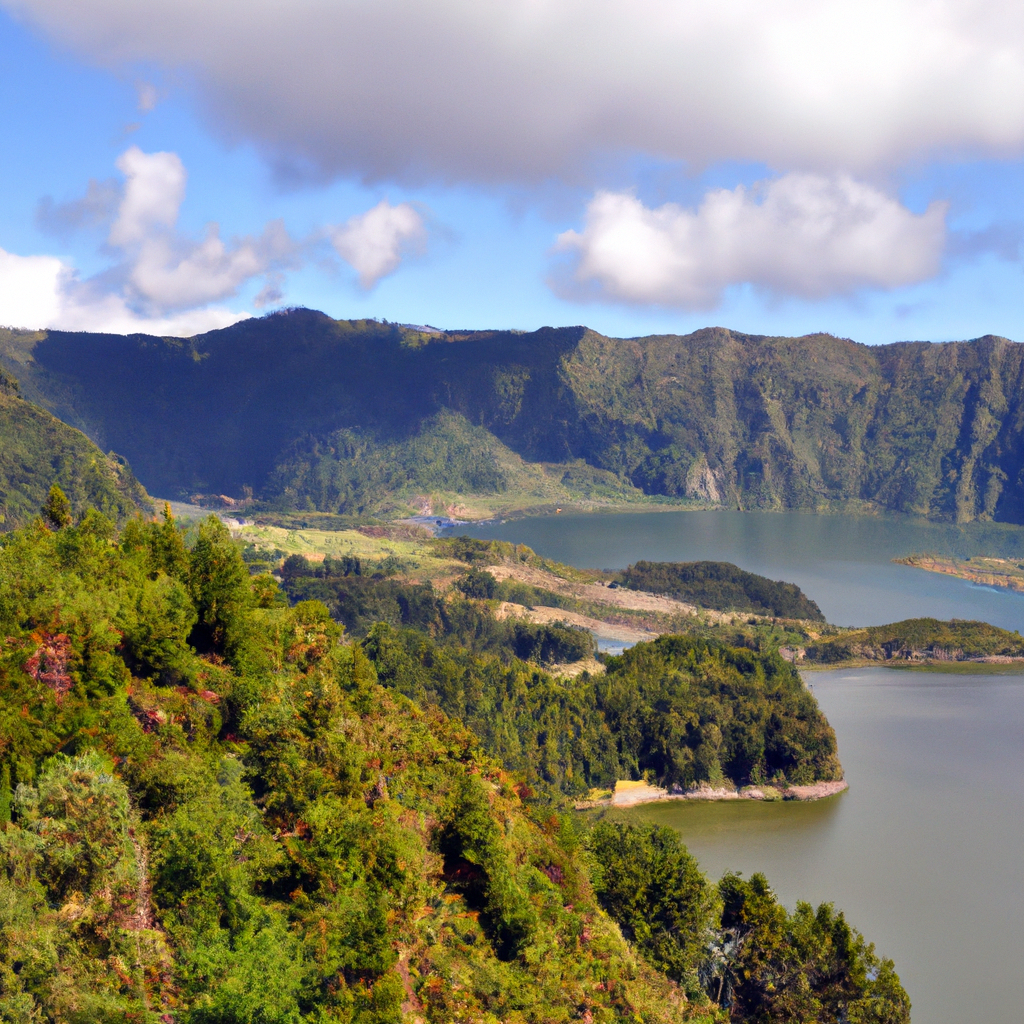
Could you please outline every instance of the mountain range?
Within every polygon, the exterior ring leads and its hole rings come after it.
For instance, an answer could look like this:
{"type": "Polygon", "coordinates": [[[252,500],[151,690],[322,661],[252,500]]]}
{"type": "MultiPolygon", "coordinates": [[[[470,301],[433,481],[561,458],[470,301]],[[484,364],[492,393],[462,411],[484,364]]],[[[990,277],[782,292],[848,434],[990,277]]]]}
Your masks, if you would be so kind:
{"type": "Polygon", "coordinates": [[[794,338],[756,336],[714,327],[688,334],[614,340],[582,326],[524,332],[476,330],[427,331],[371,320],[339,321],[312,310],[294,308],[188,339],[42,331],[0,330],[0,364],[18,380],[23,396],[125,458],[150,492],[173,498],[214,494],[253,499],[270,508],[364,514],[407,510],[421,494],[523,494],[554,502],[583,498],[623,502],[653,495],[746,509],[909,513],[962,523],[982,518],[1024,524],[1024,346],[995,336],[950,343],[911,342],[871,347],[822,333],[794,338]]]}

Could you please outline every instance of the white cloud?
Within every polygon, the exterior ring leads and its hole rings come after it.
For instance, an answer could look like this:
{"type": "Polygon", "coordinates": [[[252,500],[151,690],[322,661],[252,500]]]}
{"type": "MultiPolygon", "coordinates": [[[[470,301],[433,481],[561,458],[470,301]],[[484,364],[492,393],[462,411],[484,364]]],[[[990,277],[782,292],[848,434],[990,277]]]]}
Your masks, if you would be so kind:
{"type": "Polygon", "coordinates": [[[169,229],[175,225],[185,193],[187,174],[178,154],[167,152],[145,153],[134,145],[117,159],[116,166],[127,178],[115,221],[111,227],[108,239],[111,245],[122,247],[144,241],[156,229],[169,229]]]}
{"type": "Polygon", "coordinates": [[[394,272],[406,255],[422,250],[426,243],[427,232],[422,217],[414,207],[407,203],[392,206],[387,200],[383,200],[364,214],[356,215],[330,233],[337,253],[358,272],[360,285],[365,289],[373,288],[381,278],[394,272]]]}
{"type": "Polygon", "coordinates": [[[190,334],[225,326],[251,314],[209,306],[232,296],[255,277],[265,282],[253,301],[260,308],[282,301],[283,270],[298,265],[305,251],[330,239],[339,255],[354,267],[364,288],[372,288],[380,278],[394,272],[404,258],[425,248],[428,230],[420,213],[409,203],[393,205],[386,201],[336,227],[326,227],[301,243],[293,240],[280,220],[270,221],[260,234],[224,243],[216,223],[207,224],[205,236],[198,240],[179,232],[177,225],[188,177],[181,159],[172,152],[146,153],[133,145],[115,163],[124,176],[124,184],[91,182],[84,198],[60,205],[44,199],[37,214],[37,222],[61,234],[79,227],[109,223],[107,245],[117,262],[101,273],[82,281],[73,268],[54,256],[20,256],[0,250],[0,324],[18,327],[108,331],[118,333],[190,334]]]}
{"type": "Polygon", "coordinates": [[[570,281],[557,285],[562,292],[620,302],[702,308],[713,308],[729,285],[748,283],[778,294],[818,298],[868,287],[894,288],[926,280],[938,273],[945,240],[945,204],[935,203],[919,216],[872,187],[845,176],[790,174],[750,189],[709,191],[695,211],[670,203],[650,210],[630,193],[599,192],[588,205],[583,232],[568,231],[559,236],[556,249],[575,258],[570,281]]]}
{"type": "Polygon", "coordinates": [[[176,238],[148,237],[141,246],[130,272],[130,286],[141,298],[163,309],[188,307],[233,295],[240,286],[252,278],[267,273],[270,268],[293,254],[296,248],[280,220],[267,225],[261,237],[244,241],[229,249],[220,238],[216,225],[209,225],[205,239],[197,244],[175,245],[176,238]]]}
{"type": "Polygon", "coordinates": [[[220,237],[217,224],[208,224],[202,240],[191,239],[176,229],[188,177],[179,156],[169,152],[145,153],[133,145],[115,163],[126,179],[119,190],[114,183],[91,183],[84,199],[58,205],[44,201],[37,216],[42,224],[61,231],[109,220],[107,244],[119,256],[114,266],[88,280],[81,281],[73,269],[54,256],[20,256],[0,251],[0,323],[33,328],[189,334],[224,326],[250,315],[221,308],[209,308],[209,304],[231,297],[250,280],[264,275],[271,287],[262,289],[262,298],[280,294],[281,268],[295,262],[299,248],[278,220],[268,223],[259,237],[243,238],[228,246],[220,237]]]}
{"type": "Polygon", "coordinates": [[[121,199],[108,235],[108,244],[124,253],[125,298],[154,315],[184,309],[229,297],[251,278],[274,272],[296,254],[298,248],[279,221],[270,222],[259,237],[240,239],[232,246],[225,245],[215,223],[208,224],[205,237],[199,242],[180,234],[176,229],[180,208],[184,198],[187,175],[179,156],[169,152],[145,153],[133,146],[118,158],[117,165],[126,179],[121,199]]]}
{"type": "Polygon", "coordinates": [[[551,175],[580,175],[595,154],[634,152],[704,163],[730,159],[761,161],[779,169],[864,172],[947,151],[1018,154],[1024,144],[1024,6],[1000,0],[494,0],[304,0],[285,9],[269,0],[148,0],[0,0],[0,5],[40,27],[53,39],[109,66],[129,69],[141,63],[188,70],[207,110],[231,138],[251,138],[279,157],[327,174],[454,180],[541,180],[551,175]]]}
{"type": "Polygon", "coordinates": [[[137,332],[169,336],[189,336],[230,325],[250,315],[219,308],[192,310],[170,316],[143,316],[131,309],[122,296],[115,294],[94,294],[92,290],[78,282],[71,267],[53,256],[19,256],[0,249],[0,325],[33,330],[40,329],[86,330],[128,334],[137,332]]]}
{"type": "Polygon", "coordinates": [[[35,329],[50,325],[57,319],[61,304],[61,287],[67,270],[61,260],[50,256],[19,256],[0,249],[0,324],[9,327],[35,329]]]}

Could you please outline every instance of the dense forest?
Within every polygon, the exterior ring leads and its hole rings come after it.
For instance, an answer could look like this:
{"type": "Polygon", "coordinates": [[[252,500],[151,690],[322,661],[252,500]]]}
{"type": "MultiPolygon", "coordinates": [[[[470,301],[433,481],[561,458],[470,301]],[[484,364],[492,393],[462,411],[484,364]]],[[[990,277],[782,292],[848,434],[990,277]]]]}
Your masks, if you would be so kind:
{"type": "Polygon", "coordinates": [[[126,463],[114,454],[106,455],[81,432],[63,423],[45,410],[22,399],[17,382],[8,374],[0,369],[0,530],[8,530],[28,523],[38,512],[51,486],[56,483],[69,500],[73,514],[82,514],[87,507],[97,508],[120,522],[143,509],[152,510],[152,503],[126,463]]]}
{"type": "MultiPolygon", "coordinates": [[[[577,662],[594,651],[590,633],[570,626],[495,619],[486,601],[458,598],[491,598],[500,585],[486,572],[474,569],[455,581],[454,594],[437,593],[429,584],[404,583],[366,572],[355,560],[329,560],[315,564],[293,555],[282,565],[283,588],[292,603],[317,599],[362,642],[381,682],[423,705],[433,705],[463,722],[507,769],[520,772],[534,788],[577,797],[622,778],[654,777],[666,786],[710,782],[803,784],[842,777],[833,732],[794,668],[775,653],[733,647],[715,638],[664,637],[608,660],[604,674],[559,681],[538,669],[539,665],[577,662]]],[[[460,539],[451,542],[482,558],[492,554],[488,544],[460,539]]]]}
{"type": "MultiPolygon", "coordinates": [[[[289,602],[273,577],[244,561],[241,548],[215,518],[183,532],[173,519],[115,521],[92,509],[78,517],[56,487],[44,505],[45,517],[0,538],[0,910],[0,1019],[12,1021],[225,1024],[434,1021],[907,1022],[910,1005],[893,970],[832,906],[782,908],[762,875],[709,881],[670,830],[589,821],[563,809],[558,784],[536,793],[527,780],[546,739],[510,717],[496,739],[473,727],[504,681],[524,692],[574,688],[516,657],[514,633],[469,641],[470,633],[373,624],[362,639],[351,639],[316,598],[289,602]]],[[[837,771],[832,733],[788,666],[771,657],[681,638],[665,638],[612,662],[602,687],[578,683],[614,771],[633,749],[657,772],[731,771],[781,750],[793,773],[837,771]],[[656,732],[653,712],[667,702],[677,707],[656,732]],[[625,735],[648,732],[642,751],[625,735]]]]}
{"type": "Polygon", "coordinates": [[[189,339],[0,330],[0,362],[20,381],[25,395],[128,459],[150,491],[173,498],[195,493],[252,494],[270,507],[356,513],[396,511],[422,493],[504,493],[537,502],[589,498],[629,501],[645,494],[688,498],[740,508],[893,511],[961,522],[983,518],[1024,523],[1024,347],[995,336],[951,344],[909,343],[870,347],[827,335],[786,338],[752,336],[714,327],[685,336],[609,339],[583,327],[520,332],[453,331],[431,334],[377,321],[337,321],[311,310],[289,310],[189,339]]]}
{"type": "Polygon", "coordinates": [[[777,581],[743,570],[730,563],[706,561],[685,563],[639,561],[619,574],[618,581],[632,589],[667,595],[706,608],[743,611],[789,619],[825,622],[821,609],[794,584],[777,581]]]}

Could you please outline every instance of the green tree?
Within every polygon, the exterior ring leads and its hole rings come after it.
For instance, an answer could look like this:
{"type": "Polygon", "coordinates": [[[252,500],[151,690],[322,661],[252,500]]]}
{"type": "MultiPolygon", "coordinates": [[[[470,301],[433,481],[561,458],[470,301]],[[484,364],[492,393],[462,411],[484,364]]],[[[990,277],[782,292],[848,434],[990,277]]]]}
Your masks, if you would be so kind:
{"type": "Polygon", "coordinates": [[[500,956],[510,959],[519,955],[531,939],[537,924],[536,914],[510,860],[497,823],[491,811],[485,790],[477,777],[469,776],[459,780],[440,831],[439,844],[449,871],[467,875],[466,889],[471,902],[484,910],[500,956]]]}
{"type": "Polygon", "coordinates": [[[70,526],[73,520],[71,503],[58,485],[54,483],[50,488],[42,513],[45,520],[53,529],[62,529],[70,526]]]}
{"type": "Polygon", "coordinates": [[[603,820],[594,827],[588,840],[595,863],[595,890],[601,903],[650,962],[673,979],[684,984],[691,996],[700,994],[702,972],[706,973],[712,935],[718,924],[718,895],[714,886],[709,883],[673,829],[656,825],[632,826],[603,820]]]}
{"type": "Polygon", "coordinates": [[[242,624],[243,612],[254,602],[249,580],[249,574],[237,545],[232,541],[229,531],[217,517],[211,515],[200,525],[197,538],[189,558],[189,586],[198,616],[196,641],[200,645],[212,648],[221,648],[232,639],[237,639],[237,630],[242,624]]]}
{"type": "Polygon", "coordinates": [[[49,762],[34,787],[19,786],[16,796],[17,823],[0,832],[0,1019],[7,1021],[109,1022],[146,1019],[149,1005],[158,1003],[162,986],[162,938],[152,927],[145,854],[138,836],[139,823],[124,783],[113,774],[111,763],[93,751],[72,759],[59,755],[49,762]]]}
{"type": "Polygon", "coordinates": [[[792,916],[778,902],[764,875],[757,873],[748,881],[730,873],[721,880],[723,948],[727,950],[719,980],[722,1003],[728,1006],[733,1020],[769,1024],[809,1020],[822,1024],[910,1024],[910,1002],[897,977],[892,961],[880,957],[829,903],[815,909],[801,902],[792,916]]]}

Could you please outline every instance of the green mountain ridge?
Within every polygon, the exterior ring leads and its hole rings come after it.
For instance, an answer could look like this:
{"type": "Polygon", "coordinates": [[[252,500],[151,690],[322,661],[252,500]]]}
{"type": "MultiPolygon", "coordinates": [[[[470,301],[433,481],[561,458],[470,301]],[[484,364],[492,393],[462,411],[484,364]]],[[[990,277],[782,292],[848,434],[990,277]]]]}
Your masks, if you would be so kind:
{"type": "Polygon", "coordinates": [[[0,369],[0,530],[7,530],[26,524],[40,511],[51,485],[57,484],[69,499],[73,513],[80,516],[89,507],[98,509],[115,520],[122,520],[142,509],[152,509],[152,503],[126,463],[114,454],[105,455],[82,433],[62,422],[45,410],[20,397],[17,382],[0,369]]]}
{"type": "Polygon", "coordinates": [[[150,490],[175,497],[195,493],[251,494],[273,507],[345,512],[387,509],[425,491],[492,493],[525,489],[556,502],[587,493],[623,501],[656,494],[742,508],[887,511],[961,522],[979,519],[1024,523],[1024,346],[996,337],[945,343],[911,342],[872,347],[824,334],[782,339],[709,328],[687,335],[612,340],[582,326],[529,332],[465,331],[430,334],[378,321],[336,321],[312,310],[284,311],[189,339],[0,330],[0,362],[19,379],[26,396],[128,458],[150,490]]]}

